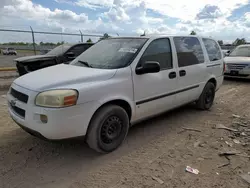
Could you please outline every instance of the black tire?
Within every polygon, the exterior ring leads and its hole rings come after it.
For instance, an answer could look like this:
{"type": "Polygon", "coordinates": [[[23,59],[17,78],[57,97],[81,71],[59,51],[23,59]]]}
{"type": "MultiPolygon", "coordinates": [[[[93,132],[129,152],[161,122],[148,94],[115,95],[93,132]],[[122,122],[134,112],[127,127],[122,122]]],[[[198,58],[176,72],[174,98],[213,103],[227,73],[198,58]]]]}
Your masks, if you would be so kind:
{"type": "Polygon", "coordinates": [[[212,106],[214,101],[215,93],[215,86],[212,82],[208,82],[205,86],[202,93],[199,98],[197,102],[196,103],[197,108],[203,110],[209,110],[212,106]]]}
{"type": "Polygon", "coordinates": [[[87,142],[89,146],[89,147],[98,152],[103,153],[108,153],[113,151],[119,147],[122,143],[126,137],[129,129],[129,119],[128,115],[124,109],[119,106],[115,105],[108,105],[99,109],[94,115],[90,123],[87,134],[87,142]]]}

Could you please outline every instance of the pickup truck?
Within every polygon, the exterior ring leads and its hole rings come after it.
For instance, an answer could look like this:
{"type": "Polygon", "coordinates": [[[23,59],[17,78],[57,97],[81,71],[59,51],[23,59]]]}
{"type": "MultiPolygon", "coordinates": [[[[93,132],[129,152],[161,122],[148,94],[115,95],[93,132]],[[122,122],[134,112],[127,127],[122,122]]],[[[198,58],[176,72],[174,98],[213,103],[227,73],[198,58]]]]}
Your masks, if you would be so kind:
{"type": "Polygon", "coordinates": [[[34,71],[51,66],[52,66],[63,63],[67,64],[69,63],[86,50],[94,44],[90,43],[79,43],[77,44],[65,44],[58,46],[47,53],[43,55],[27,56],[18,58],[13,61],[15,62],[19,75],[21,76],[30,72],[34,71]]]}
{"type": "Polygon", "coordinates": [[[3,50],[2,51],[3,55],[17,55],[17,53],[14,48],[7,48],[3,50]]]}

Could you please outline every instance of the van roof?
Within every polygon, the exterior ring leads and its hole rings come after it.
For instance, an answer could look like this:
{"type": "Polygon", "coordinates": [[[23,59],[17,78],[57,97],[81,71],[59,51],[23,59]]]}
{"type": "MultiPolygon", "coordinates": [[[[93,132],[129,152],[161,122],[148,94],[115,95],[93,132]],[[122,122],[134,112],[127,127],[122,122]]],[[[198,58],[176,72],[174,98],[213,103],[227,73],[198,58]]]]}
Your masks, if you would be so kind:
{"type": "Polygon", "coordinates": [[[125,38],[134,39],[132,38],[137,39],[141,38],[150,39],[154,39],[166,37],[188,37],[203,38],[207,38],[212,39],[214,38],[207,37],[196,35],[148,35],[144,36],[135,36],[119,37],[112,37],[110,38],[115,38],[120,39],[118,38],[122,39],[121,38],[127,39],[125,38]]]}

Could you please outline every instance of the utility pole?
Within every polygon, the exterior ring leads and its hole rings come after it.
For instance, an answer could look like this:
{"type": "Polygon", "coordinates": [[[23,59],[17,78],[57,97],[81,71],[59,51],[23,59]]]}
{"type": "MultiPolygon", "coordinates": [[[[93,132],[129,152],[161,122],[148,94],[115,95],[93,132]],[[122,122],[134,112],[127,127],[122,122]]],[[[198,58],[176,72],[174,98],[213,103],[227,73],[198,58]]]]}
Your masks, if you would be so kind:
{"type": "Polygon", "coordinates": [[[32,35],[33,47],[34,53],[36,56],[36,46],[35,41],[34,32],[31,26],[30,27],[32,35]]]}

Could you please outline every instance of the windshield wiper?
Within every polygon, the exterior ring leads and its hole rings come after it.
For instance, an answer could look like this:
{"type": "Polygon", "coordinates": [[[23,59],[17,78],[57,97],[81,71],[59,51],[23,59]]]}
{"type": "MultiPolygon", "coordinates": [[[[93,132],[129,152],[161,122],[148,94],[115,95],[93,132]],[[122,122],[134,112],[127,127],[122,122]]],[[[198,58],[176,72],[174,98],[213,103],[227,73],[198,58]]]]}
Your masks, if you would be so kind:
{"type": "Polygon", "coordinates": [[[78,60],[78,62],[83,64],[88,67],[92,68],[92,67],[89,63],[84,61],[78,60]]]}

